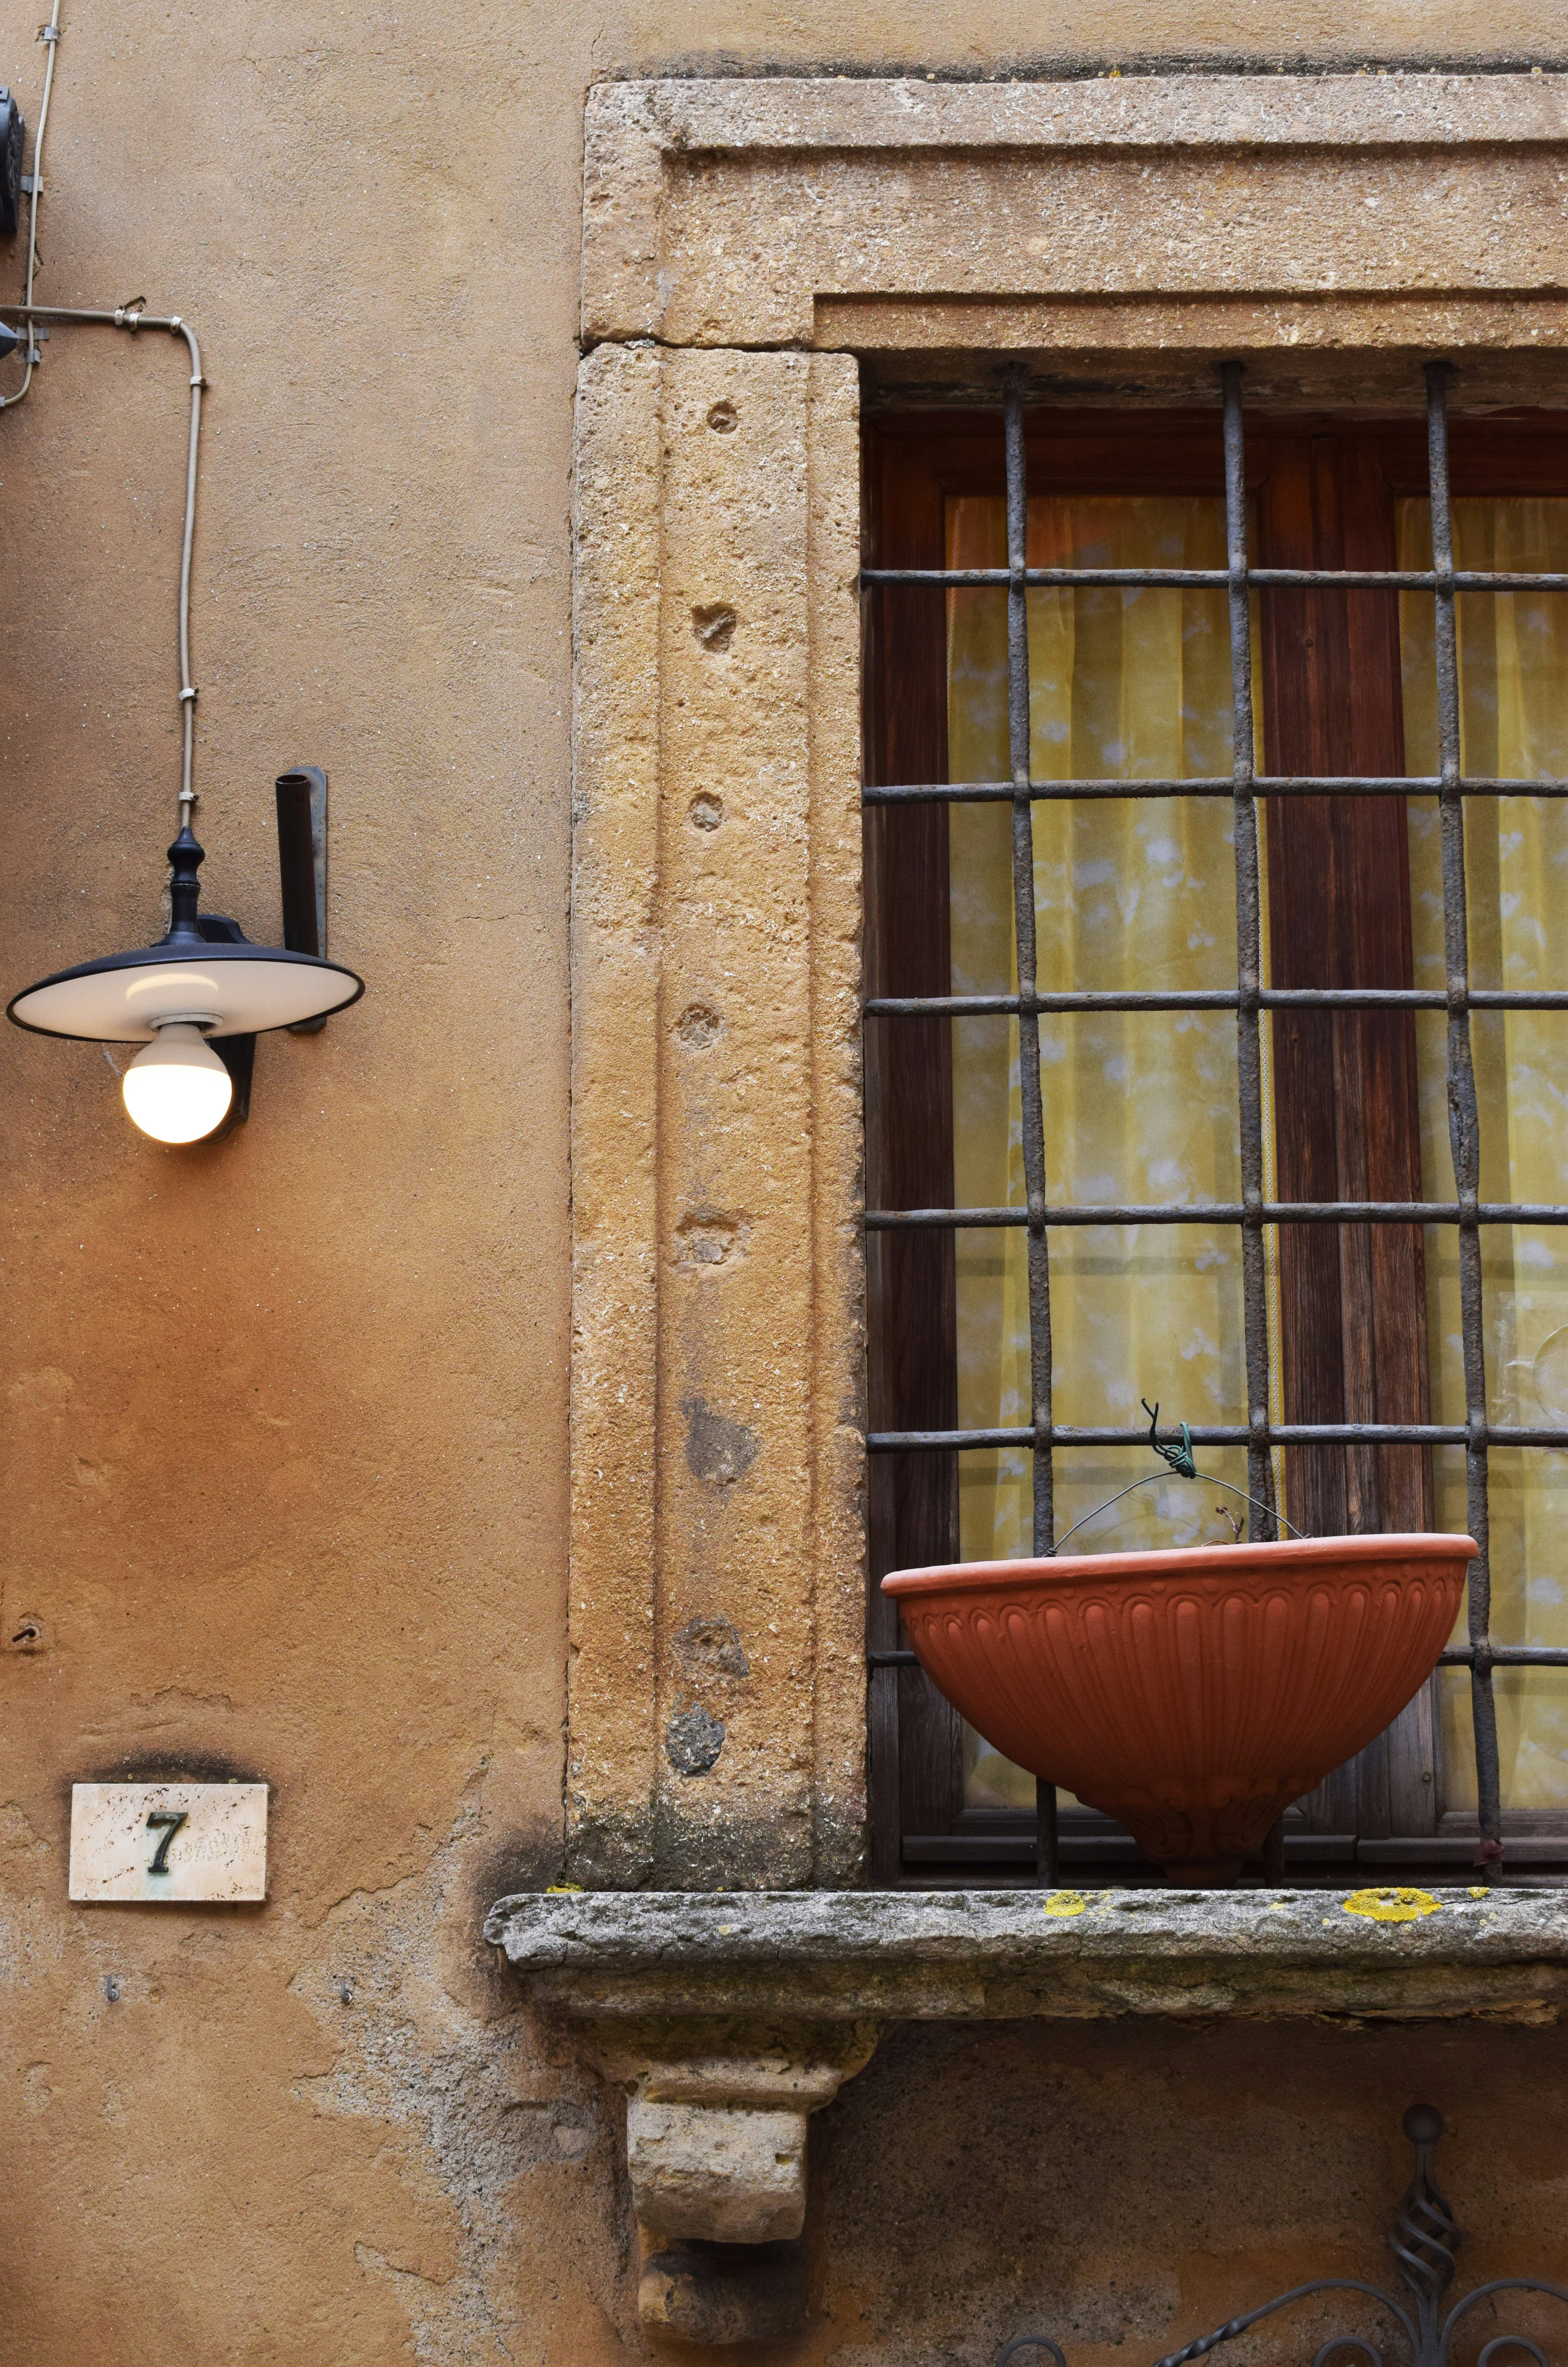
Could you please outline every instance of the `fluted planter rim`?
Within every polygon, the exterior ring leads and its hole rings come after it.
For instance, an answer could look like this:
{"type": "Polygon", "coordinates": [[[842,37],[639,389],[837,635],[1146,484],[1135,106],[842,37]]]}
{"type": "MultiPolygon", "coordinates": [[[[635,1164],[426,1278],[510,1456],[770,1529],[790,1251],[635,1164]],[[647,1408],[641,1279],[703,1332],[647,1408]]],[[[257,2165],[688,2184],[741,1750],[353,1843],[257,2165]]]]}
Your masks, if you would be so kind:
{"type": "Polygon", "coordinates": [[[1427,1557],[1472,1559],[1480,1549],[1469,1535],[1439,1532],[1381,1533],[1269,1541],[1216,1541],[1194,1546],[1127,1550],[1046,1557],[1021,1556],[1001,1559],[925,1566],[890,1572],[881,1581],[882,1591],[895,1596],[940,1590],[985,1590],[1025,1575],[1036,1586],[1055,1576],[1077,1582],[1101,1574],[1124,1578],[1190,1574],[1211,1569],[1236,1574],[1257,1560],[1271,1569],[1427,1557]]]}

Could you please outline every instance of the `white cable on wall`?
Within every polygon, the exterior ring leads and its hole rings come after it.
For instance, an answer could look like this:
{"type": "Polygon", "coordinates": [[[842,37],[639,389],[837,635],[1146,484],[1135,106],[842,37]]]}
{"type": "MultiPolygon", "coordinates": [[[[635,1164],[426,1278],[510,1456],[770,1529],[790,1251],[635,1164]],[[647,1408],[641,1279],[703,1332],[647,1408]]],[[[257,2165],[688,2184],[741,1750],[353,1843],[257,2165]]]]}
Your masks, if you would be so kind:
{"type": "Polygon", "coordinates": [[[186,496],[177,606],[177,700],[182,720],[182,765],[178,807],[180,826],[188,822],[197,794],[193,784],[195,703],[198,693],[190,677],[189,617],[202,392],[206,385],[198,341],[193,330],[179,315],[150,316],[141,308],[144,299],[109,310],[35,306],[33,300],[37,258],[38,213],[42,184],[42,161],[58,43],[61,0],[52,0],[51,17],[39,36],[49,45],[31,176],[28,242],[23,300],[18,304],[0,304],[0,315],[19,315],[28,326],[23,382],[16,393],[0,397],[0,410],[13,407],[27,395],[34,375],[36,345],[32,332],[34,323],[112,326],[134,336],[143,329],[162,331],[184,339],[190,363],[190,400],[186,496]]]}

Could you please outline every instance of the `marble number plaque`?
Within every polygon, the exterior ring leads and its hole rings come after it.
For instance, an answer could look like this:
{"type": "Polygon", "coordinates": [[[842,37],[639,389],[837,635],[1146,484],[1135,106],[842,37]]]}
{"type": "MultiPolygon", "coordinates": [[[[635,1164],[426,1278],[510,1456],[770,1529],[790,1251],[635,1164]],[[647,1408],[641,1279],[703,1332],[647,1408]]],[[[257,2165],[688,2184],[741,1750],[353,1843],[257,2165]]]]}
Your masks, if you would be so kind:
{"type": "Polygon", "coordinates": [[[69,1896],[76,1901],[259,1902],[265,1898],[267,1787],[265,1784],[77,1784],[73,1786],[69,1896]]]}

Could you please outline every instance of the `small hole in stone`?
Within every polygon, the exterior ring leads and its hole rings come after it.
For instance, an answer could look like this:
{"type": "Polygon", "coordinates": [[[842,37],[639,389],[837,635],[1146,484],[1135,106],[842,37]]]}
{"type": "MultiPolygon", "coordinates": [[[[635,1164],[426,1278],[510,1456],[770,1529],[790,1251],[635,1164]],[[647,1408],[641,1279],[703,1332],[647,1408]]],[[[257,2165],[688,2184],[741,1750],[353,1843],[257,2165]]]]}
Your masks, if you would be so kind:
{"type": "Polygon", "coordinates": [[[693,1048],[705,1048],[714,1042],[721,1032],[722,1023],[718,1015],[711,1007],[694,1002],[682,1012],[676,1023],[676,1031],[682,1041],[693,1048]]]}
{"type": "Polygon", "coordinates": [[[703,647],[712,652],[720,652],[728,648],[735,631],[737,620],[736,612],[726,604],[693,606],[693,632],[703,647]]]}
{"type": "Polygon", "coordinates": [[[725,400],[714,404],[707,413],[707,425],[715,433],[728,434],[734,432],[738,423],[738,415],[733,406],[725,400]]]}
{"type": "Polygon", "coordinates": [[[716,796],[706,792],[696,795],[692,800],[689,809],[689,818],[694,826],[704,831],[716,831],[726,818],[722,799],[716,796]]]}

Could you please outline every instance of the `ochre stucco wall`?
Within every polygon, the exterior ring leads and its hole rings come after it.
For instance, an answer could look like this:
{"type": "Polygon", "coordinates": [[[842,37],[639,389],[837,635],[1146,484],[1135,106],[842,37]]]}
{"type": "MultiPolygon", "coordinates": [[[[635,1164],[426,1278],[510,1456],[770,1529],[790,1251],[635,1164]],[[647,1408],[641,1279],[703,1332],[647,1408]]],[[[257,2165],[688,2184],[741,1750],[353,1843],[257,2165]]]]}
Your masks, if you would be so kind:
{"type": "MultiPolygon", "coordinates": [[[[129,1128],[100,1052],[0,1032],[6,1141],[4,1781],[6,2184],[0,2320],[17,2364],[595,2361],[637,2346],[612,2102],[518,2004],[477,1942],[482,1907],[557,1870],[560,1824],[566,1526],[569,505],[582,97],[592,77],[690,70],[1056,72],[1163,59],[1342,62],[1343,9],[1095,6],[1027,6],[548,8],[84,7],[64,0],[38,296],[55,304],[148,300],[198,326],[210,376],[193,626],[209,901],[265,938],[277,928],[270,778],[287,762],[317,761],[332,773],[333,948],[368,977],[366,1003],[317,1037],[262,1044],[251,1123],[212,1153],[162,1151],[129,1128]],[[257,1910],[80,1909],[64,1900],[70,1782],[161,1772],[264,1776],[274,1787],[270,1904],[257,1910]],[[10,1648],[30,1614],[47,1648],[10,1648]]],[[[4,515],[6,986],[153,932],[178,764],[171,639],[185,407],[177,346],[57,330],[28,404],[0,420],[4,515]]],[[[1193,2244],[1246,2250],[1283,2105],[1232,2115],[1226,2043],[1035,2033],[1021,2045],[1045,2113],[1064,2081],[1100,2101],[1080,2138],[1115,2162],[1129,2244],[1148,2225],[1159,2293],[1232,2304],[1178,2266],[1193,2244]],[[1144,2070],[1235,2165],[1182,2216],[1166,2200],[1144,2219],[1144,2070]]],[[[938,2327],[900,2262],[943,2222],[941,2191],[902,2184],[901,2157],[1032,2092],[996,2033],[893,2049],[833,2108],[813,2238],[862,2295],[802,2350],[919,2357],[938,2327]],[[835,2131],[863,2129],[901,2232],[842,2203],[856,2161],[835,2131]],[[942,2048],[992,2069],[978,2103],[942,2048]]],[[[1280,2047],[1299,2117],[1328,2113],[1358,2164],[1419,2077],[1389,2036],[1255,2037],[1243,2049],[1263,2090],[1280,2047]]],[[[1474,2117],[1517,2148],[1551,2036],[1464,2033],[1474,2117]]],[[[1557,7],[1447,9],[1443,61],[1552,62],[1557,7]]],[[[37,118],[39,6],[0,7],[0,70],[37,118]]],[[[1428,12],[1383,5],[1359,11],[1359,57],[1417,57],[1428,12]]],[[[980,2356],[1009,2310],[941,2317],[943,2355],[980,2356]]],[[[1553,2163],[1529,2154],[1527,2234],[1557,2223],[1553,2163]]],[[[1015,2285],[1022,2322],[1051,2261],[1022,2248],[1015,2285]]],[[[1306,2264],[1282,2242],[1268,2275],[1306,2264]]]]}

